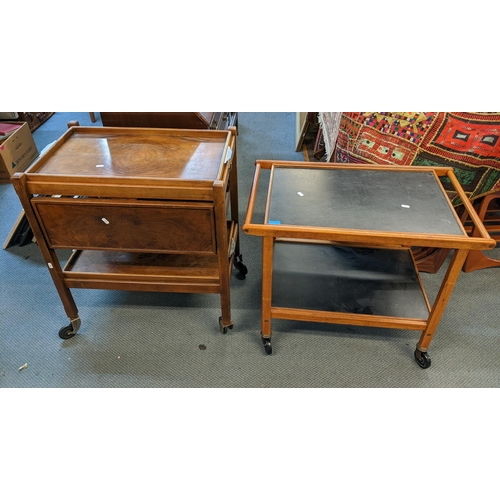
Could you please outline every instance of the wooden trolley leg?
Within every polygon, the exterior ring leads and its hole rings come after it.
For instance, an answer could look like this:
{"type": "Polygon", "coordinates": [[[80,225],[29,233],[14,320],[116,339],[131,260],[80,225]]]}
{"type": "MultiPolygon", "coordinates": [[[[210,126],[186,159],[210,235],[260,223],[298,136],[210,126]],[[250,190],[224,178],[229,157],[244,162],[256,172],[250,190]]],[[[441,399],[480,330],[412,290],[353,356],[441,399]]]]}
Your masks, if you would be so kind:
{"type": "Polygon", "coordinates": [[[233,328],[233,324],[231,320],[230,293],[230,257],[228,251],[228,241],[226,221],[225,194],[225,190],[221,181],[215,181],[213,192],[215,205],[216,233],[220,290],[221,311],[222,315],[219,318],[219,324],[221,332],[225,334],[227,330],[233,328]]]}
{"type": "Polygon", "coordinates": [[[229,284],[225,285],[226,284],[221,283],[221,291],[220,295],[221,305],[221,310],[222,316],[219,317],[219,323],[220,329],[223,334],[226,334],[228,329],[233,329],[233,324],[231,320],[230,295],[229,284]]]}
{"type": "Polygon", "coordinates": [[[70,338],[76,333],[80,326],[80,320],[75,302],[69,288],[65,285],[63,273],[56,253],[46,244],[43,233],[39,225],[38,220],[32,208],[30,201],[32,197],[27,190],[25,176],[20,177],[16,173],[12,179],[13,185],[19,197],[29,223],[37,242],[39,248],[46,263],[55,286],[63,305],[65,311],[70,321],[70,325],[61,329],[58,334],[62,338],[70,338]]]}
{"type": "Polygon", "coordinates": [[[435,332],[457,280],[469,251],[468,249],[457,249],[454,253],[429,316],[427,326],[423,332],[416,347],[415,358],[418,364],[423,368],[428,368],[430,365],[430,358],[426,352],[431,342],[435,332]]]}
{"type": "Polygon", "coordinates": [[[271,328],[271,315],[272,293],[272,279],[273,265],[274,237],[270,236],[263,236],[262,257],[262,304],[261,335],[266,354],[272,354],[271,337],[272,333],[271,328]]]}

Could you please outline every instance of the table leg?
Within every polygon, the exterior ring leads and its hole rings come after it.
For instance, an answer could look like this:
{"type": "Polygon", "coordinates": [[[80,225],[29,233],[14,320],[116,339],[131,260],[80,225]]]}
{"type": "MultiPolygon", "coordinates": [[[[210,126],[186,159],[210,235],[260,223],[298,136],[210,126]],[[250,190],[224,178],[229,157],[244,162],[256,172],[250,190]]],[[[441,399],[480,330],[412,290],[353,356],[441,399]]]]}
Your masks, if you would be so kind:
{"type": "Polygon", "coordinates": [[[273,250],[274,252],[274,237],[271,236],[267,237],[263,237],[262,256],[262,313],[261,334],[266,353],[270,354],[272,353],[271,342],[271,314],[272,292],[273,250]]]}
{"type": "Polygon", "coordinates": [[[416,347],[415,356],[418,364],[423,368],[430,366],[430,359],[427,354],[427,350],[431,342],[435,332],[457,280],[469,251],[466,249],[457,249],[454,253],[429,316],[427,326],[423,332],[416,347]]]}
{"type": "Polygon", "coordinates": [[[233,324],[231,320],[230,291],[230,273],[229,264],[230,258],[228,252],[228,244],[226,220],[225,187],[220,183],[216,183],[213,190],[215,204],[216,236],[220,285],[220,292],[221,310],[222,316],[219,317],[219,324],[221,332],[225,334],[228,330],[233,328],[233,324]]]}
{"type": "Polygon", "coordinates": [[[70,290],[65,284],[63,272],[58,257],[54,250],[50,248],[46,241],[40,225],[31,205],[31,200],[32,196],[28,193],[25,176],[20,177],[16,175],[12,179],[12,183],[19,197],[29,223],[35,237],[38,246],[45,261],[65,311],[70,321],[70,325],[62,328],[59,332],[59,336],[64,339],[71,338],[79,329],[81,322],[78,314],[78,310],[70,290]]]}

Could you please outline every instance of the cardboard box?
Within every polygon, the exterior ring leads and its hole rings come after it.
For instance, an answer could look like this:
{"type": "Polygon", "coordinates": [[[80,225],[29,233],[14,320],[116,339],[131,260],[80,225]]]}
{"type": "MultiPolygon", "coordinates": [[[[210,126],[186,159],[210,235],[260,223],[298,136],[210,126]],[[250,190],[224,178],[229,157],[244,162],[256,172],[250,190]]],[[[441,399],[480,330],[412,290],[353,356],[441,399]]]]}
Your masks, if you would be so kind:
{"type": "Polygon", "coordinates": [[[22,123],[21,127],[2,142],[0,142],[0,183],[10,182],[11,176],[16,172],[24,171],[39,154],[28,124],[25,122],[7,122],[9,123],[18,124],[22,123]]]}

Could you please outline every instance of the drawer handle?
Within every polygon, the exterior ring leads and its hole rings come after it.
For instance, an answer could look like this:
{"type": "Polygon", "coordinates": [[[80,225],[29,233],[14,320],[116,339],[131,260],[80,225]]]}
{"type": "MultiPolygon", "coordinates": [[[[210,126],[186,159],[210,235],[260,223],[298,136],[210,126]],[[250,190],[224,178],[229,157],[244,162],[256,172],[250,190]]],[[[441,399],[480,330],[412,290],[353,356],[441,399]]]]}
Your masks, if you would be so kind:
{"type": "Polygon", "coordinates": [[[106,218],[102,218],[102,220],[105,224],[109,224],[109,222],[106,218]]]}

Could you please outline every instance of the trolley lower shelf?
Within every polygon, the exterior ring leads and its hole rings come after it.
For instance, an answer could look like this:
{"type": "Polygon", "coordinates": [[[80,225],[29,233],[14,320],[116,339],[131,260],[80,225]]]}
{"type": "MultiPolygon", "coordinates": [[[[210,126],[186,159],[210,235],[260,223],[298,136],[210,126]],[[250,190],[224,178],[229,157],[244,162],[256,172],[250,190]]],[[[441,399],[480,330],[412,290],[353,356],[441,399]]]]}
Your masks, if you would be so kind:
{"type": "Polygon", "coordinates": [[[73,253],[63,271],[65,284],[69,288],[82,288],[117,289],[142,291],[146,288],[150,291],[187,291],[195,293],[206,292],[220,293],[219,279],[219,268],[216,256],[200,256],[172,254],[160,254],[125,252],[116,252],[89,250],[82,251],[78,250],[73,253]]]}
{"type": "MultiPolygon", "coordinates": [[[[267,315],[262,321],[270,326],[272,319],[277,319],[416,330],[424,331],[429,323],[431,308],[419,275],[410,249],[397,249],[339,246],[323,242],[300,242],[275,240],[273,252],[271,303],[267,315]]],[[[417,363],[424,368],[430,366],[430,356],[417,348],[414,353],[417,363]]],[[[267,334],[262,333],[262,340],[266,354],[272,354],[271,331],[267,334]]]]}
{"type": "Polygon", "coordinates": [[[297,311],[311,311],[308,319],[313,321],[318,317],[317,312],[332,313],[331,319],[340,319],[342,314],[355,314],[365,318],[356,321],[361,324],[372,323],[374,316],[387,318],[386,323],[394,322],[394,328],[410,319],[417,329],[424,328],[430,309],[429,304],[409,250],[358,248],[325,244],[318,244],[275,241],[274,249],[272,287],[272,309],[273,317],[284,316],[286,308],[290,319],[297,318],[297,311]]]}

